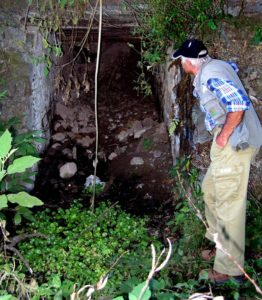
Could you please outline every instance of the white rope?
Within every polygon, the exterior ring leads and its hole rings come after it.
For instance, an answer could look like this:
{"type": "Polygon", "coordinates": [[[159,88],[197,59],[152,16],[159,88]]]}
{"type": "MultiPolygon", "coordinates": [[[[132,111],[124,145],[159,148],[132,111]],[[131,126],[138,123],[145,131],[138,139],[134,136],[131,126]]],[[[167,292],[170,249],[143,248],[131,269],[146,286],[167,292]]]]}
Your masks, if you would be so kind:
{"type": "Polygon", "coordinates": [[[102,5],[103,1],[101,0],[100,0],[100,4],[99,21],[99,30],[98,37],[97,56],[96,66],[95,77],[95,118],[96,136],[95,155],[95,159],[93,163],[94,167],[94,171],[93,188],[93,194],[91,200],[91,209],[94,209],[95,196],[96,188],[96,177],[98,158],[98,117],[97,106],[98,86],[98,76],[100,57],[101,47],[101,43],[102,23],[102,19],[103,9],[102,5]]]}

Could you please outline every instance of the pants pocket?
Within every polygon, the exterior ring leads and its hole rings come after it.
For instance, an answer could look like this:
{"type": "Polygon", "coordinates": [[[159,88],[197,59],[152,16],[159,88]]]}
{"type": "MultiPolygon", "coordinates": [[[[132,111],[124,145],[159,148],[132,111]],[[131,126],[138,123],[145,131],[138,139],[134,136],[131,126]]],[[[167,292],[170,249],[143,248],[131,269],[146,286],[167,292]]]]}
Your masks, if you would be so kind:
{"type": "Polygon", "coordinates": [[[241,183],[241,179],[243,172],[244,169],[242,165],[236,166],[229,166],[225,165],[225,166],[218,168],[213,168],[212,170],[212,174],[214,182],[216,195],[217,197],[217,208],[224,206],[230,207],[232,202],[236,201],[238,199],[240,190],[241,183]]]}

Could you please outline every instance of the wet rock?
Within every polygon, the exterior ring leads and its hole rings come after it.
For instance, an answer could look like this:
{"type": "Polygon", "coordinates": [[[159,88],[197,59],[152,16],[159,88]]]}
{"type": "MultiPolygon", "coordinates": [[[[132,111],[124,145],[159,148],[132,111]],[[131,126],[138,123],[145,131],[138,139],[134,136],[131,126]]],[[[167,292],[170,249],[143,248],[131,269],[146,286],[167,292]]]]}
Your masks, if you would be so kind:
{"type": "Polygon", "coordinates": [[[52,136],[53,141],[60,142],[64,141],[66,138],[66,134],[61,132],[57,133],[52,136]]]}
{"type": "Polygon", "coordinates": [[[131,161],[130,162],[131,165],[143,165],[144,163],[144,162],[143,158],[139,157],[133,157],[131,161]]]}
{"type": "Polygon", "coordinates": [[[59,173],[61,178],[66,179],[73,177],[76,174],[77,170],[77,165],[73,162],[69,162],[65,164],[61,167],[60,166],[59,173]]]}

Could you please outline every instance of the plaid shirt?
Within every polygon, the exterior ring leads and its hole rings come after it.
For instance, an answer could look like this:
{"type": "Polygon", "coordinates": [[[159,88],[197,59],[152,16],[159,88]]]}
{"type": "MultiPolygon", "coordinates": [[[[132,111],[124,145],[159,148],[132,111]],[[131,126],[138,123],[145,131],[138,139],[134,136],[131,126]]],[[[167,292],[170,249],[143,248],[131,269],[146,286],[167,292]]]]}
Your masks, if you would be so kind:
{"type": "MultiPolygon", "coordinates": [[[[250,106],[250,101],[247,95],[232,82],[232,81],[215,78],[210,78],[207,82],[207,87],[216,97],[218,99],[224,104],[227,112],[233,112],[245,110],[248,110],[250,106]]],[[[207,113],[202,106],[202,110],[206,113],[205,124],[208,131],[211,131],[216,125],[215,121],[208,112],[207,113]]],[[[230,63],[236,72],[238,71],[236,64],[230,63]]]]}

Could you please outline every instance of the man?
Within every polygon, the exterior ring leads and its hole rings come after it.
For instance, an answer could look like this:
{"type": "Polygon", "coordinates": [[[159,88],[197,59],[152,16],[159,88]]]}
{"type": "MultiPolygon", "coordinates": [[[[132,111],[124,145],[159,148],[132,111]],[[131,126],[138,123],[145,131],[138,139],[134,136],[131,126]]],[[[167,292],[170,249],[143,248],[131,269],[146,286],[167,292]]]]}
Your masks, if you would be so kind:
{"type": "MultiPolygon", "coordinates": [[[[201,40],[191,39],[185,41],[182,45],[173,55],[173,59],[181,58],[181,65],[185,72],[194,75],[194,95],[199,99],[201,108],[205,113],[205,124],[208,131],[214,135],[213,141],[210,152],[211,163],[202,184],[202,188],[204,195],[206,219],[209,227],[206,233],[208,239],[214,242],[214,234],[217,234],[218,238],[224,249],[230,253],[242,267],[244,263],[245,233],[246,198],[251,160],[262,144],[262,128],[259,120],[244,88],[237,74],[237,68],[235,64],[210,58],[207,49],[201,40]]],[[[208,271],[208,278],[218,283],[224,282],[231,278],[239,281],[243,275],[236,265],[223,251],[217,249],[213,252],[209,250],[202,251],[202,257],[208,261],[215,256],[213,269],[208,271]]]]}

